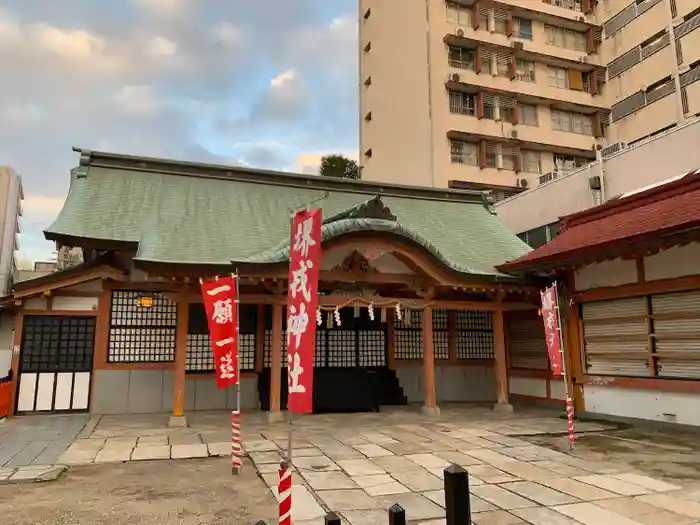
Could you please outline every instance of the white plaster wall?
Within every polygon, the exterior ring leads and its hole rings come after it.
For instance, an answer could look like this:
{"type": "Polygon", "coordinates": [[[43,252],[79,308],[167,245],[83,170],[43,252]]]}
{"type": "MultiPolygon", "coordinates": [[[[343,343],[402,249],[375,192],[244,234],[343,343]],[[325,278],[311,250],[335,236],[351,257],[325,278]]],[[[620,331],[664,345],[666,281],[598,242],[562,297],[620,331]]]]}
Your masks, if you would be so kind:
{"type": "Polygon", "coordinates": [[[575,282],[576,290],[581,291],[601,287],[618,286],[637,282],[637,269],[635,260],[628,260],[616,259],[614,260],[590,265],[580,269],[575,272],[575,282]]]}
{"type": "Polygon", "coordinates": [[[509,392],[510,394],[531,396],[546,399],[547,393],[546,380],[538,378],[510,377],[509,380],[509,392]]]}
{"type": "Polygon", "coordinates": [[[550,383],[550,397],[553,399],[562,400],[566,401],[566,386],[563,380],[551,380],[550,383]]]}
{"type": "Polygon", "coordinates": [[[47,303],[46,298],[42,296],[43,297],[34,297],[29,299],[24,302],[24,308],[28,310],[47,310],[47,303]]]}
{"type": "Polygon", "coordinates": [[[700,243],[693,243],[688,245],[680,247],[674,247],[644,258],[645,276],[647,281],[672,278],[700,274],[700,243]]]}
{"type": "Polygon", "coordinates": [[[52,304],[52,310],[79,310],[81,311],[97,310],[98,306],[98,297],[78,297],[54,296],[52,304]]]}
{"type": "Polygon", "coordinates": [[[698,407],[700,403],[700,395],[696,394],[672,393],[667,393],[649,390],[618,388],[599,385],[586,385],[584,389],[584,399],[586,412],[622,417],[683,424],[690,425],[700,425],[700,411],[698,407]]]}

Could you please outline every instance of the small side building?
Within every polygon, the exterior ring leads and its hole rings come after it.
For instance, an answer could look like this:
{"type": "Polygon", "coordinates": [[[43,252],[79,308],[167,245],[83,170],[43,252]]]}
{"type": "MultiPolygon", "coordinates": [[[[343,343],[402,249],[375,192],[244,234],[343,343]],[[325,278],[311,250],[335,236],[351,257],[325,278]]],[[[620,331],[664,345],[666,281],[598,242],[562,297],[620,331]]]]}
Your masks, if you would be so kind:
{"type": "Polygon", "coordinates": [[[263,409],[276,418],[286,405],[285,311],[291,212],[309,205],[322,208],[324,221],[319,303],[324,310],[317,331],[314,410],[369,409],[388,404],[421,403],[429,413],[437,411],[440,403],[458,401],[488,402],[505,411],[511,408],[512,378],[520,377],[512,365],[526,367],[525,380],[536,372],[543,385],[538,397],[551,400],[544,334],[537,314],[538,284],[497,271],[494,266],[528,253],[529,248],[493,216],[482,192],[400,186],[82,151],[79,168],[72,171],[69,195],[56,221],[45,232],[47,239],[84,251],[83,264],[16,285],[12,303],[17,313],[12,367],[17,381],[14,406],[17,413],[83,411],[103,414],[170,412],[179,421],[186,411],[234,408],[235,391],[216,389],[213,358],[198,280],[237,271],[240,276],[240,346],[243,410],[263,409]],[[341,317],[340,327],[331,317],[337,306],[341,317]]]}
{"type": "Polygon", "coordinates": [[[550,242],[521,257],[496,268],[524,278],[535,276],[558,282],[563,293],[560,299],[564,322],[567,374],[577,410],[617,417],[700,425],[700,293],[700,170],[644,190],[625,194],[602,205],[562,218],[560,235],[550,242]]]}

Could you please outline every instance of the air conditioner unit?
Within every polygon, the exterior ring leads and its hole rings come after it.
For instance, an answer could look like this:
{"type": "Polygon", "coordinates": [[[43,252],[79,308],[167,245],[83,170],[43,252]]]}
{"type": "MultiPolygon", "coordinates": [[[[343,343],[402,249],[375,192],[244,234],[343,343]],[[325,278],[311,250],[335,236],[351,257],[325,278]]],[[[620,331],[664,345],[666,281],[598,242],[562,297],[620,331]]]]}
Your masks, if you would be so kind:
{"type": "Polygon", "coordinates": [[[510,133],[510,137],[513,139],[518,139],[518,131],[516,130],[511,130],[510,133]]]}
{"type": "Polygon", "coordinates": [[[459,37],[463,37],[464,35],[465,34],[463,29],[459,28],[456,31],[456,35],[459,37]]]}
{"type": "Polygon", "coordinates": [[[581,16],[578,17],[578,22],[586,23],[584,22],[586,21],[585,17],[581,16]]]}
{"type": "Polygon", "coordinates": [[[523,42],[517,41],[512,41],[511,43],[511,47],[516,50],[523,50],[524,47],[523,42]]]}
{"type": "Polygon", "coordinates": [[[517,179],[516,182],[517,185],[522,188],[527,188],[529,185],[529,183],[527,179],[517,179]]]}
{"type": "Polygon", "coordinates": [[[450,75],[450,80],[453,82],[459,82],[460,80],[460,75],[457,73],[455,73],[450,75]]]}
{"type": "Polygon", "coordinates": [[[584,55],[579,58],[579,62],[584,63],[588,63],[589,61],[589,60],[588,56],[584,55]]]}
{"type": "Polygon", "coordinates": [[[592,190],[596,191],[600,191],[602,187],[601,182],[600,176],[593,176],[588,179],[589,181],[589,188],[592,190]]]}

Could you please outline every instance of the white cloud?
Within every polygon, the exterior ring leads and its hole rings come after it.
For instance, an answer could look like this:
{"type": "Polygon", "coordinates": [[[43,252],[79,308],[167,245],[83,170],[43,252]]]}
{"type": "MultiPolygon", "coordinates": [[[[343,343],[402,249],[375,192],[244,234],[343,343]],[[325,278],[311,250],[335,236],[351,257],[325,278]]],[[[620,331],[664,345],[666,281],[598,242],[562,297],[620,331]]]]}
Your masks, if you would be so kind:
{"type": "Polygon", "coordinates": [[[165,37],[158,36],[149,40],[146,45],[146,54],[151,57],[156,58],[168,57],[176,54],[178,47],[176,43],[165,37]]]}
{"type": "Polygon", "coordinates": [[[137,8],[155,15],[162,16],[178,16],[183,14],[186,12],[188,5],[188,0],[132,0],[132,4],[137,8]]]}
{"type": "Polygon", "coordinates": [[[231,23],[225,22],[214,28],[214,36],[217,41],[228,46],[239,46],[242,42],[242,35],[239,29],[231,23]]]}
{"type": "Polygon", "coordinates": [[[19,22],[7,12],[1,9],[0,10],[0,44],[7,43],[15,43],[19,41],[22,35],[19,22]]]}
{"type": "Polygon", "coordinates": [[[150,86],[140,85],[142,86],[125,86],[120,89],[115,96],[115,100],[119,105],[128,115],[136,117],[148,117],[153,115],[158,112],[160,105],[158,98],[153,88],[150,86]]]}
{"type": "Polygon", "coordinates": [[[6,103],[6,104],[0,106],[0,121],[5,125],[15,125],[20,126],[32,123],[40,120],[42,116],[42,109],[37,105],[31,103],[15,104],[6,103]]]}
{"type": "Polygon", "coordinates": [[[84,30],[64,31],[42,22],[34,27],[34,35],[38,44],[45,49],[55,53],[67,59],[90,59],[95,58],[101,55],[105,48],[105,41],[99,36],[84,30]]]}

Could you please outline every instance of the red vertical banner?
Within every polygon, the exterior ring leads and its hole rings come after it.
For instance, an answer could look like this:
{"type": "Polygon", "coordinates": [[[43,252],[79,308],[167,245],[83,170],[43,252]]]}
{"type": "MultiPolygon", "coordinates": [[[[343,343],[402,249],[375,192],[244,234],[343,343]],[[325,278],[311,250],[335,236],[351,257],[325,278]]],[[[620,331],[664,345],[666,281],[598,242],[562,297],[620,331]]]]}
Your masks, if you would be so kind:
{"type": "Polygon", "coordinates": [[[235,277],[224,277],[214,280],[201,282],[203,301],[207,317],[214,358],[217,384],[217,388],[226,388],[231,385],[237,385],[239,381],[238,358],[238,320],[236,303],[237,302],[235,277]]]}
{"type": "Polygon", "coordinates": [[[557,297],[555,286],[552,286],[541,292],[541,310],[544,326],[547,348],[553,376],[559,376],[563,375],[561,344],[559,329],[557,297]]]}
{"type": "Polygon", "coordinates": [[[318,281],[321,259],[321,238],[322,216],[320,208],[297,212],[293,218],[290,245],[290,260],[287,313],[288,410],[293,413],[311,413],[313,409],[313,373],[316,336],[316,320],[318,281]]]}

